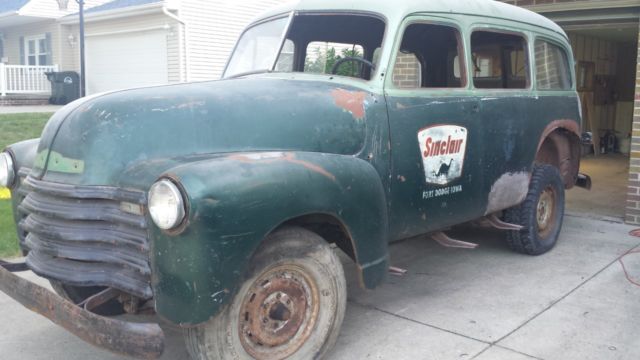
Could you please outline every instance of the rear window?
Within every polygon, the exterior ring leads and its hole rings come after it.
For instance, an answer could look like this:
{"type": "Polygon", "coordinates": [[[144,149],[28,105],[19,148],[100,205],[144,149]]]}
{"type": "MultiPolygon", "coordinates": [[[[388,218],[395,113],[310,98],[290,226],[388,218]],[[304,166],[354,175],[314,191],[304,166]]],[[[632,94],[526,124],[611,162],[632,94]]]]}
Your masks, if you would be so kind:
{"type": "Polygon", "coordinates": [[[535,44],[536,74],[536,82],[538,90],[567,90],[571,89],[571,82],[567,54],[561,47],[543,40],[537,40],[535,44]]]}
{"type": "Polygon", "coordinates": [[[304,72],[326,74],[330,74],[335,70],[336,75],[355,77],[359,77],[363,70],[361,62],[353,61],[347,61],[341,65],[336,65],[341,59],[357,57],[361,59],[364,55],[364,48],[359,44],[353,44],[316,41],[307,44],[304,72]]]}

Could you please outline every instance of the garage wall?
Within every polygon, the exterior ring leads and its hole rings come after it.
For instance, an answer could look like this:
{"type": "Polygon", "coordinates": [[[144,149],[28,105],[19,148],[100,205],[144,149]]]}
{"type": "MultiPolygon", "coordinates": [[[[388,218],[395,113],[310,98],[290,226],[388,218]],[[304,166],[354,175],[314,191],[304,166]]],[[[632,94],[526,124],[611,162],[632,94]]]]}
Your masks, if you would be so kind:
{"type": "Polygon", "coordinates": [[[218,79],[221,75],[228,58],[238,37],[247,24],[258,15],[268,9],[291,1],[289,0],[249,0],[241,1],[219,0],[183,0],[179,15],[187,21],[189,28],[190,80],[194,81],[218,79]]]}
{"type": "MultiPolygon", "coordinates": [[[[115,33],[124,34],[133,34],[148,31],[162,31],[166,33],[167,49],[168,53],[167,58],[168,78],[170,83],[176,83],[184,80],[184,59],[181,59],[180,49],[181,45],[182,29],[179,23],[160,12],[157,14],[149,14],[118,19],[112,19],[100,21],[92,21],[87,23],[85,27],[85,31],[87,38],[106,35],[115,33]],[[169,27],[165,30],[161,28],[169,27]]],[[[62,66],[66,70],[79,71],[79,54],[78,43],[71,51],[62,51],[66,54],[63,58],[62,66]]],[[[71,32],[77,39],[79,35],[79,30],[77,25],[64,26],[63,36],[68,36],[71,32]]],[[[121,55],[121,60],[126,63],[128,54],[124,52],[121,55]]]]}
{"type": "Polygon", "coordinates": [[[627,223],[636,225],[640,224],[640,36],[639,42],[636,48],[638,56],[636,59],[636,73],[635,77],[636,85],[636,91],[634,107],[634,112],[632,136],[632,144],[630,164],[626,213],[625,219],[627,223]]]}
{"type": "MultiPolygon", "coordinates": [[[[617,74],[618,52],[618,47],[616,43],[592,37],[568,32],[576,61],[583,61],[595,63],[595,76],[602,75],[607,75],[614,76],[617,74]]],[[[615,127],[615,117],[616,103],[614,102],[604,105],[595,105],[593,100],[594,96],[592,92],[587,94],[583,99],[589,99],[591,109],[593,118],[591,122],[585,120],[585,130],[593,131],[595,136],[599,129],[611,129],[615,127]]]]}

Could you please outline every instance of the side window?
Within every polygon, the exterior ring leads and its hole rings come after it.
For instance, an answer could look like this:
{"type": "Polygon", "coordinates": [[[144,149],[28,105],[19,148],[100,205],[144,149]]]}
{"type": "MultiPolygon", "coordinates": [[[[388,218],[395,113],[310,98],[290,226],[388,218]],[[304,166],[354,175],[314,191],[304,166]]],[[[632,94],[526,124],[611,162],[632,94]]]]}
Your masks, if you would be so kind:
{"type": "Polygon", "coordinates": [[[541,40],[535,41],[536,80],[537,88],[541,90],[566,90],[571,89],[571,83],[568,62],[568,58],[566,52],[560,47],[551,43],[541,40]]]}
{"type": "Polygon", "coordinates": [[[289,72],[293,71],[294,63],[295,46],[293,42],[289,39],[287,39],[284,44],[275,67],[275,71],[284,72],[289,72]]]}
{"type": "MultiPolygon", "coordinates": [[[[362,46],[357,44],[350,44],[326,42],[312,42],[307,45],[304,72],[326,74],[330,74],[335,64],[340,60],[349,57],[364,57],[364,50],[362,46]]],[[[338,67],[336,74],[338,75],[354,77],[360,77],[362,72],[362,63],[355,61],[347,61],[338,67]]]]}
{"type": "Polygon", "coordinates": [[[474,86],[477,88],[492,89],[523,89],[528,87],[529,79],[527,48],[524,37],[516,35],[485,31],[477,31],[472,34],[471,38],[473,75],[474,86]]]}
{"type": "Polygon", "coordinates": [[[465,87],[464,76],[460,76],[461,70],[465,68],[460,59],[465,58],[460,53],[461,45],[459,32],[451,26],[418,23],[409,25],[405,30],[399,52],[397,55],[393,73],[393,83],[395,87],[403,89],[412,88],[458,88],[465,87]]]}

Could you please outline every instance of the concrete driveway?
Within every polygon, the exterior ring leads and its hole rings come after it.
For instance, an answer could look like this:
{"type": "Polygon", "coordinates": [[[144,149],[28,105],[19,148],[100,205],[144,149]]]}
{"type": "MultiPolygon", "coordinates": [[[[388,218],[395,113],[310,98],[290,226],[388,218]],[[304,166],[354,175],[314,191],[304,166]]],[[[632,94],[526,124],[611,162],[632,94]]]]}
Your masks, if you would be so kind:
{"type": "MultiPolygon", "coordinates": [[[[559,244],[550,254],[537,257],[522,256],[508,251],[500,232],[475,228],[458,229],[450,233],[460,239],[478,242],[481,246],[475,250],[445,249],[426,239],[413,239],[391,246],[392,264],[407,269],[407,274],[401,277],[391,276],[388,282],[375,291],[359,290],[352,264],[347,264],[350,292],[346,319],[336,348],[330,359],[476,359],[480,360],[571,359],[640,359],[640,287],[631,284],[625,277],[618,257],[640,245],[640,239],[627,235],[634,228],[620,224],[567,215],[559,244]]],[[[121,358],[89,346],[43,318],[28,311],[0,293],[0,317],[2,324],[0,335],[0,356],[3,360],[46,359],[117,359],[121,358]]],[[[165,327],[168,335],[168,345],[164,359],[187,359],[179,331],[165,327]]],[[[623,258],[629,274],[640,280],[640,254],[632,254],[623,258]]]]}
{"type": "Polygon", "coordinates": [[[0,114],[6,114],[29,113],[49,113],[49,112],[53,113],[62,108],[62,106],[54,105],[38,105],[36,106],[0,106],[0,114]]]}

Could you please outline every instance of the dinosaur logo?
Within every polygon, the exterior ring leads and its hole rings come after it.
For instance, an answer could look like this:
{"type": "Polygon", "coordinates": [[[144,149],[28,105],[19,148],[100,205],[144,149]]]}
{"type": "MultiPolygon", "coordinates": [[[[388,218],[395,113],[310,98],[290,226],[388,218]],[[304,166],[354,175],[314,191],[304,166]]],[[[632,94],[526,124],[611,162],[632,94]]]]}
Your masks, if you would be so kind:
{"type": "Polygon", "coordinates": [[[424,169],[426,183],[444,185],[458,178],[462,175],[463,166],[466,153],[467,129],[463,127],[452,125],[439,125],[426,128],[418,132],[418,138],[424,169]]]}

